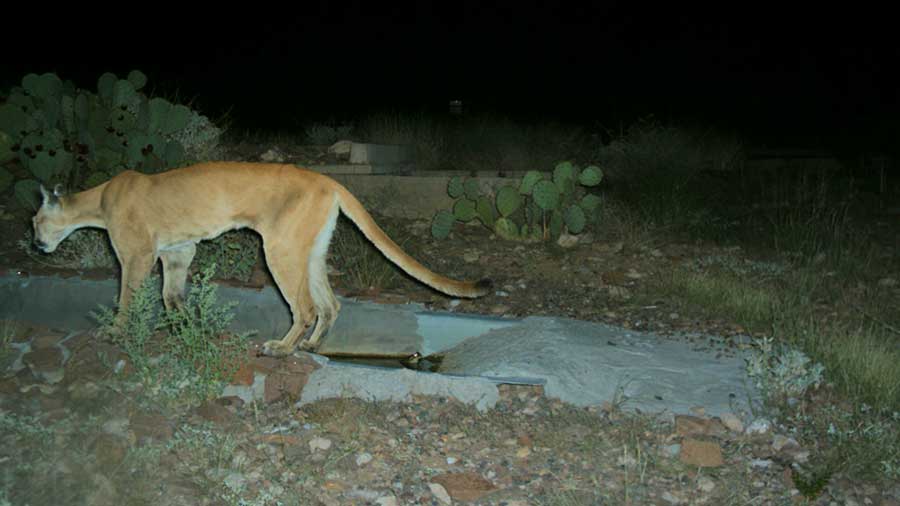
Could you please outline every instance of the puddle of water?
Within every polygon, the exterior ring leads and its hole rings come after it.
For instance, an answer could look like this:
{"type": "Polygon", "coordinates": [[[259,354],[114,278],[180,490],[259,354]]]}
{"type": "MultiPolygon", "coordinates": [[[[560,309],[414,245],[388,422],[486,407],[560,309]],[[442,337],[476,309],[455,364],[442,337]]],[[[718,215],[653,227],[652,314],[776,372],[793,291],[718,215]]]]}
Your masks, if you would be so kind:
{"type": "Polygon", "coordinates": [[[448,350],[467,339],[480,336],[495,329],[500,329],[520,324],[520,320],[515,320],[492,317],[483,317],[464,315],[416,312],[415,316],[418,323],[418,332],[423,338],[423,349],[418,351],[425,357],[448,350]]]}

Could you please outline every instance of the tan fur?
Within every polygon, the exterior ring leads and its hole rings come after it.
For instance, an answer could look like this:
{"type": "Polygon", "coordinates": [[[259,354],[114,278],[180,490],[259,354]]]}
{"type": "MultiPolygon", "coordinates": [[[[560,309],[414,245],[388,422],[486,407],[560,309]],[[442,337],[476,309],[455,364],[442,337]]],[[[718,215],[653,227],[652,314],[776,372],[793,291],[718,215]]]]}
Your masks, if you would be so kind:
{"type": "Polygon", "coordinates": [[[198,242],[237,228],[251,228],[262,236],[266,262],[282,295],[290,307],[294,324],[282,339],[266,342],[264,353],[279,356],[290,354],[315,319],[317,324],[303,348],[313,349],[334,322],[340,307],[328,282],[326,268],[327,251],[339,210],[343,211],[388,259],[421,282],[446,294],[462,297],[478,297],[488,292],[491,283],[485,279],[477,283],[456,281],[434,273],[409,256],[385,234],[355,197],[345,188],[329,177],[289,165],[222,162],[201,164],[153,175],[127,171],[94,188],[68,196],[43,191],[44,202],[34,218],[35,244],[47,253],[52,252],[67,235],[78,228],[93,227],[107,230],[122,270],[119,303],[120,312],[127,307],[133,292],[149,273],[158,259],[162,260],[164,304],[168,309],[180,305],[190,264],[198,242]]]}

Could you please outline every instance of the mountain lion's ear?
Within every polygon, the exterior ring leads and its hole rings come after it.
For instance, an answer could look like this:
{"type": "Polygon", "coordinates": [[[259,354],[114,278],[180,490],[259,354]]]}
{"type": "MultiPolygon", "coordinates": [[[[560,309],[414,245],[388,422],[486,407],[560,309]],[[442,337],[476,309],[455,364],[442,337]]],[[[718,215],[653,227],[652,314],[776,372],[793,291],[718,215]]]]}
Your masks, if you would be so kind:
{"type": "Polygon", "coordinates": [[[58,196],[55,188],[53,193],[49,192],[43,185],[40,185],[40,190],[43,200],[43,206],[53,206],[58,205],[59,201],[58,196]]]}
{"type": "Polygon", "coordinates": [[[53,191],[54,196],[58,198],[63,196],[65,193],[64,189],[62,184],[56,184],[54,188],[54,193],[53,191]]]}

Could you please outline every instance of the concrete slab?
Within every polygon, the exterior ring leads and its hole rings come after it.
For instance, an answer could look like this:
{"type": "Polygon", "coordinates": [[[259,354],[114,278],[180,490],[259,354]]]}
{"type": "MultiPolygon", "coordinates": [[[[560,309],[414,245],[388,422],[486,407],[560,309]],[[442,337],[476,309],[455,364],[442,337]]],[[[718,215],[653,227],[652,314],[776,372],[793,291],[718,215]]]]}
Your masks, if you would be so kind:
{"type": "MultiPolygon", "coordinates": [[[[684,341],[644,334],[597,323],[558,318],[532,317],[519,320],[427,311],[419,304],[383,305],[342,299],[343,309],[334,328],[323,342],[322,353],[362,352],[407,355],[417,351],[425,355],[443,352],[442,374],[331,363],[312,374],[300,402],[347,394],[368,399],[407,399],[411,394],[450,395],[483,408],[494,403],[497,383],[545,384],[545,394],[579,406],[599,405],[607,402],[651,412],[688,413],[692,407],[701,406],[711,415],[746,409],[747,399],[757,397],[745,375],[741,354],[726,356],[684,341]]],[[[23,277],[8,275],[0,277],[0,318],[32,321],[67,330],[89,329],[95,323],[86,315],[100,304],[111,304],[116,292],[116,281],[42,276],[23,277]]],[[[219,301],[236,301],[234,331],[257,329],[260,341],[281,336],[290,325],[288,309],[272,286],[258,290],[220,286],[219,301]]]]}

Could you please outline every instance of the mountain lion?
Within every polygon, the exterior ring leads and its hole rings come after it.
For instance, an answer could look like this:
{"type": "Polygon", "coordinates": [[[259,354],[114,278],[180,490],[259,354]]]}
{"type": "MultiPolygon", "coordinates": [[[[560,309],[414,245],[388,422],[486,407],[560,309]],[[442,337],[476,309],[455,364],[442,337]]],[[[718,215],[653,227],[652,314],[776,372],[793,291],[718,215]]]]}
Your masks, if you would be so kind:
{"type": "Polygon", "coordinates": [[[160,258],[163,269],[163,297],[166,308],[179,307],[182,302],[187,273],[199,241],[213,238],[227,231],[247,227],[261,234],[267,265],[292,314],[292,325],[283,339],[265,342],[264,354],[279,356],[290,355],[315,319],[316,325],[302,347],[312,351],[334,322],[340,307],[327,280],[326,256],[340,209],[387,258],[419,281],[447,295],[470,298],[485,295],[491,288],[491,281],[465,282],[453,280],[432,272],[407,254],[386,235],[360,203],[346,188],[327,176],[290,165],[222,162],[205,163],[152,175],[127,171],[94,188],[70,195],[63,195],[58,185],[52,194],[42,187],[43,203],[33,219],[35,246],[49,254],[74,230],[85,227],[106,229],[121,267],[119,314],[123,315],[133,294],[160,258]]]}

